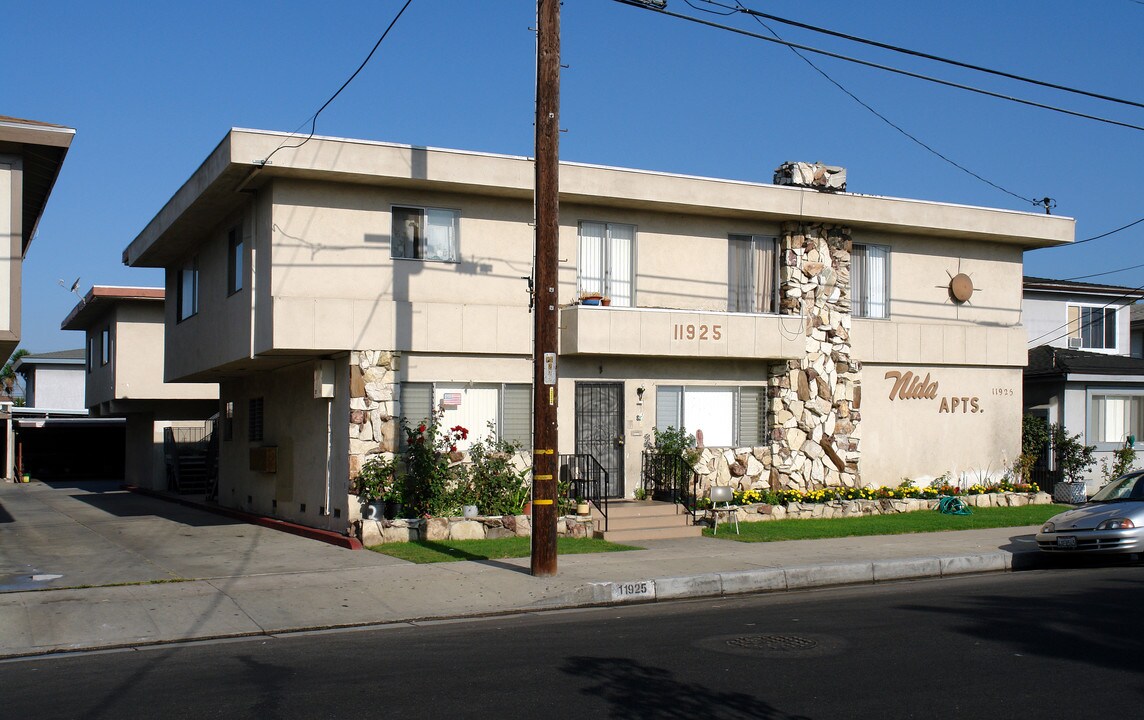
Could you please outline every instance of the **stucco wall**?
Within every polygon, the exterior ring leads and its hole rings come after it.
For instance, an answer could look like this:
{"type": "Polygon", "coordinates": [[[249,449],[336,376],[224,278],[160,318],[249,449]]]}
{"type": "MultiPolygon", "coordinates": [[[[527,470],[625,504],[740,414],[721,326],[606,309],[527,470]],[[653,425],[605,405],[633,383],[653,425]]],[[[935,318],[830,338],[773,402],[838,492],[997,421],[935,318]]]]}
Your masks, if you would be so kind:
{"type": "Polygon", "coordinates": [[[85,375],[83,366],[56,367],[48,366],[37,366],[35,372],[33,395],[29,400],[29,405],[40,408],[65,409],[85,409],[85,375]]]}
{"type": "Polygon", "coordinates": [[[333,456],[330,491],[327,499],[326,485],[329,444],[328,420],[332,418],[343,437],[348,415],[346,372],[339,373],[334,400],[314,398],[314,363],[302,362],[294,366],[220,384],[221,403],[235,402],[235,415],[232,440],[220,440],[220,469],[219,502],[224,505],[299,522],[311,526],[344,531],[347,526],[347,486],[348,470],[343,441],[335,440],[335,451],[340,442],[343,450],[333,456]],[[277,447],[277,472],[269,473],[250,470],[250,449],[259,447],[277,447]],[[263,441],[250,441],[248,432],[249,399],[263,398],[263,441]]]}
{"type": "Polygon", "coordinates": [[[889,365],[866,363],[862,369],[862,477],[867,484],[896,485],[904,478],[927,480],[949,472],[957,479],[963,474],[972,479],[1003,473],[1020,453],[1022,372],[1019,368],[985,368],[917,365],[889,365]],[[891,393],[899,379],[911,373],[892,398],[891,393]]]}

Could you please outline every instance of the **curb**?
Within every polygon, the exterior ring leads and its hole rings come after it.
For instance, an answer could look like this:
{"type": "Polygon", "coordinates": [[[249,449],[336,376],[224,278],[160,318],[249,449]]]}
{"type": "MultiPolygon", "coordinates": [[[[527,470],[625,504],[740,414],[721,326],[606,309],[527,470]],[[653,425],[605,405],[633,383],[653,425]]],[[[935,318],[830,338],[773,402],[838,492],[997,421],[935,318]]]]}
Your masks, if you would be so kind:
{"type": "Polygon", "coordinates": [[[653,603],[660,601],[709,598],[862,585],[874,585],[886,582],[1037,569],[1047,565],[1038,552],[1013,553],[999,551],[978,554],[905,558],[886,560],[766,568],[617,582],[588,582],[568,593],[529,606],[454,615],[429,616],[323,625],[319,624],[182,638],[61,647],[14,653],[0,653],[0,662],[105,650],[116,650],[255,637],[271,637],[319,631],[333,631],[527,614],[567,609],[653,603]]]}
{"type": "Polygon", "coordinates": [[[885,582],[1036,569],[1045,565],[1036,552],[1011,553],[1000,551],[972,555],[902,558],[897,559],[814,565],[802,565],[619,582],[592,582],[548,603],[546,607],[568,607],[601,606],[695,598],[709,598],[844,586],[879,584],[885,582]]]}
{"type": "Polygon", "coordinates": [[[360,550],[364,547],[358,539],[331,531],[314,528],[255,514],[195,501],[125,483],[121,485],[122,489],[135,493],[238,520],[244,522],[331,544],[348,550],[360,550]]]}

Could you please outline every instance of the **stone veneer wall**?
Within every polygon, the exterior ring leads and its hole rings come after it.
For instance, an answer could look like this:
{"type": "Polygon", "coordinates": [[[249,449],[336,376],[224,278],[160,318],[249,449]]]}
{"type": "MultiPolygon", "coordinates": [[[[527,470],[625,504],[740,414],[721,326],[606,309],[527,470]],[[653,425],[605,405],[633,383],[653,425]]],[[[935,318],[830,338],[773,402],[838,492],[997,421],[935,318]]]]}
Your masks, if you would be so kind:
{"type": "MultiPolygon", "coordinates": [[[[738,506],[738,518],[740,522],[764,521],[788,519],[827,519],[876,515],[887,515],[911,512],[937,510],[939,499],[906,498],[902,499],[887,499],[844,500],[831,503],[791,503],[787,505],[758,504],[738,506]]],[[[997,507],[1013,507],[1050,504],[1054,501],[1049,494],[1042,492],[1020,493],[1014,492],[974,494],[957,496],[965,505],[978,508],[997,507]]],[[[706,513],[706,521],[711,522],[710,513],[706,513]]],[[[720,522],[725,522],[728,518],[721,515],[720,522]]]]}
{"type": "Polygon", "coordinates": [[[851,309],[850,276],[852,244],[847,227],[817,223],[783,223],[780,241],[780,314],[803,318],[803,325],[796,331],[806,335],[806,355],[802,358],[772,365],[769,378],[770,420],[772,435],[769,482],[772,489],[790,488],[813,489],[832,486],[861,487],[859,467],[861,364],[851,358],[851,309]]]}
{"type": "MultiPolygon", "coordinates": [[[[394,405],[396,378],[394,354],[387,351],[363,350],[350,353],[350,368],[349,389],[350,399],[349,438],[349,482],[356,480],[363,464],[372,455],[385,454],[391,457],[396,452],[397,422],[394,416],[394,405]]],[[[356,503],[351,503],[351,507],[356,507],[356,503]]]]}

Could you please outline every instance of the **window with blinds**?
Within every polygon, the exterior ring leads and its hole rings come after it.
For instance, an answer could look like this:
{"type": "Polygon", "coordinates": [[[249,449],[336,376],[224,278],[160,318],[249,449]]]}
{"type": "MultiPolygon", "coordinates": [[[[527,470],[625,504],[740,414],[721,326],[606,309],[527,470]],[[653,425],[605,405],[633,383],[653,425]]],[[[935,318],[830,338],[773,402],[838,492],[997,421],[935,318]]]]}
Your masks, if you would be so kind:
{"type": "Polygon", "coordinates": [[[851,256],[851,312],[854,317],[885,319],[889,317],[889,265],[890,249],[885,246],[862,244],[853,244],[851,256]]]}
{"type": "Polygon", "coordinates": [[[730,235],[729,240],[728,265],[729,285],[728,312],[771,313],[778,311],[778,292],[777,237],[747,235],[730,235]]]}
{"type": "Polygon", "coordinates": [[[447,428],[459,425],[469,430],[469,439],[458,449],[465,450],[470,442],[488,437],[490,425],[500,439],[530,447],[532,437],[531,384],[403,383],[400,389],[400,412],[410,426],[432,419],[436,410],[440,412],[442,425],[447,428]]]}
{"type": "Polygon", "coordinates": [[[734,447],[769,445],[767,421],[767,390],[765,386],[713,386],[709,387],[657,386],[656,391],[656,428],[662,431],[669,427],[682,428],[693,434],[702,429],[704,445],[711,447],[734,447]]]}

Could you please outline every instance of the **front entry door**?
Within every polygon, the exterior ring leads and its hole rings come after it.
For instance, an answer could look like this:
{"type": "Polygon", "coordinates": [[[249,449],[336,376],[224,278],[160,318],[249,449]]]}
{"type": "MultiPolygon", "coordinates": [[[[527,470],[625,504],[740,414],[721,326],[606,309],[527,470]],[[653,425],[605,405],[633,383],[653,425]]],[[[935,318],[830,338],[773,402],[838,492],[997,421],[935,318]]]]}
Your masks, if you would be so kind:
{"type": "Polygon", "coordinates": [[[608,486],[604,490],[605,495],[612,498],[623,497],[624,476],[623,383],[577,382],[575,386],[575,453],[592,455],[608,473],[608,486]]]}

